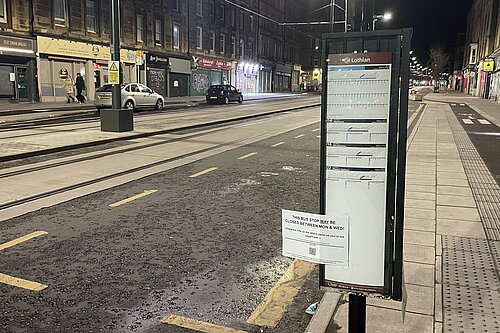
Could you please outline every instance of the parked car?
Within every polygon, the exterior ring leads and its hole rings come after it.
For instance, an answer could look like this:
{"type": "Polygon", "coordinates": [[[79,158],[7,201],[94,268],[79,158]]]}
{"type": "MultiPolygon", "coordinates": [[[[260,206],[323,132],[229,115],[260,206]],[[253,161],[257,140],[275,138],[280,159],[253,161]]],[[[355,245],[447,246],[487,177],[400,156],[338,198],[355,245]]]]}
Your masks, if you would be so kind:
{"type": "Polygon", "coordinates": [[[207,91],[206,96],[206,100],[208,104],[219,103],[227,104],[230,102],[237,102],[241,104],[243,101],[243,94],[237,89],[231,85],[212,85],[207,91]]]}
{"type": "MultiPolygon", "coordinates": [[[[122,84],[121,91],[122,108],[130,109],[134,110],[144,108],[153,108],[157,110],[162,110],[164,103],[164,98],[162,96],[146,86],[138,83],[132,83],[128,84],[122,84]]],[[[94,104],[97,109],[108,108],[112,107],[112,84],[106,84],[97,89],[94,104]]]]}

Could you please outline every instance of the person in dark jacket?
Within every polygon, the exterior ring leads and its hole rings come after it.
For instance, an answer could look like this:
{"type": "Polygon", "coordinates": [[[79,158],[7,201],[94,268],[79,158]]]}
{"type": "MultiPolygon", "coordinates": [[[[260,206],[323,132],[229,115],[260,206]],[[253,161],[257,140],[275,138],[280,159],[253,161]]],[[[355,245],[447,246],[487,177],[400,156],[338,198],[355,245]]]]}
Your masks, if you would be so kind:
{"type": "Polygon", "coordinates": [[[85,99],[83,95],[82,94],[83,90],[85,90],[85,83],[83,78],[80,73],[77,73],[76,83],[75,83],[77,94],[76,99],[81,103],[85,101],[85,99]]]}

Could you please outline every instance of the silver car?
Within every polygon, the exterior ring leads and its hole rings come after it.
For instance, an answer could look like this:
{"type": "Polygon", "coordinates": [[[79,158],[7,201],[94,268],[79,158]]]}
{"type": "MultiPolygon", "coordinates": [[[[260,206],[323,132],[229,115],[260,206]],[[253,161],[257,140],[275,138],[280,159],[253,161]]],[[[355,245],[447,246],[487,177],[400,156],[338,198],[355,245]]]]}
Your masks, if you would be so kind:
{"type": "MultiPolygon", "coordinates": [[[[133,110],[143,108],[154,108],[157,110],[161,110],[164,105],[164,98],[162,96],[143,84],[135,83],[131,83],[129,84],[123,84],[121,90],[122,108],[131,109],[133,110]]],[[[112,84],[106,84],[96,90],[96,94],[94,104],[97,109],[108,108],[112,107],[112,84]]]]}

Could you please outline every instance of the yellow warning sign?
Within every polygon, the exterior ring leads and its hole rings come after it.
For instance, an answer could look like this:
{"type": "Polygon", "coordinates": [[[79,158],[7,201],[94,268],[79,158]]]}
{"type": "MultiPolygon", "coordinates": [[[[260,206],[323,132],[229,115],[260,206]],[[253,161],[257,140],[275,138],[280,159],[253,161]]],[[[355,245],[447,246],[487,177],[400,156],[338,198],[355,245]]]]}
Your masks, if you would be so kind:
{"type": "Polygon", "coordinates": [[[119,62],[117,61],[110,61],[109,64],[108,71],[113,71],[118,72],[119,70],[119,62]]]}
{"type": "Polygon", "coordinates": [[[485,59],[483,63],[483,70],[486,71],[493,71],[494,69],[494,60],[492,59],[485,59]]]}

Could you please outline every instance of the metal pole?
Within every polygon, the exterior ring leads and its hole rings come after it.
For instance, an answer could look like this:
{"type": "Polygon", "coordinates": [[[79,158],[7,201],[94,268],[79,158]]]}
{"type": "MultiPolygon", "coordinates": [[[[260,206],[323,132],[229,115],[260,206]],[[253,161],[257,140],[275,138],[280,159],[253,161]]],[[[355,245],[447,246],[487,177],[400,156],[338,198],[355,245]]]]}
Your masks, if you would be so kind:
{"type": "Polygon", "coordinates": [[[330,18],[330,25],[331,23],[330,32],[332,32],[333,34],[334,30],[335,12],[334,13],[335,5],[335,0],[331,0],[330,18]]]}
{"type": "Polygon", "coordinates": [[[348,331],[350,333],[366,333],[366,297],[362,295],[349,294],[349,298],[348,331]]]}
{"type": "MultiPolygon", "coordinates": [[[[112,23],[111,42],[111,61],[120,61],[120,0],[112,0],[112,15],[111,19],[112,23]]],[[[114,84],[112,87],[112,110],[121,110],[121,91],[122,75],[119,75],[120,79],[118,84],[114,84]]],[[[122,71],[120,66],[119,70],[122,71]]]]}
{"type": "Polygon", "coordinates": [[[374,18],[373,21],[373,26],[372,24],[373,30],[374,32],[376,28],[375,29],[376,25],[377,18],[374,18]]]}
{"type": "Polygon", "coordinates": [[[345,18],[345,32],[348,32],[348,23],[349,19],[348,17],[349,9],[348,9],[349,7],[348,0],[345,0],[345,6],[344,10],[345,18]]]}

